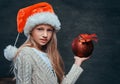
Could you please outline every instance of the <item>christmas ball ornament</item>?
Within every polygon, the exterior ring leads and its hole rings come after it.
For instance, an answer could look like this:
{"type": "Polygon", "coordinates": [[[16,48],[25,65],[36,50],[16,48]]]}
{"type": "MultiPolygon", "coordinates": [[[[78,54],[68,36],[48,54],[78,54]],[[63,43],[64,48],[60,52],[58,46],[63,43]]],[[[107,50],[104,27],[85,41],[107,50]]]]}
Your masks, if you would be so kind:
{"type": "Polygon", "coordinates": [[[95,34],[82,34],[78,35],[74,40],[73,38],[72,46],[72,50],[75,56],[82,57],[87,57],[91,55],[94,49],[93,40],[96,41],[97,41],[97,35],[95,34]]]}

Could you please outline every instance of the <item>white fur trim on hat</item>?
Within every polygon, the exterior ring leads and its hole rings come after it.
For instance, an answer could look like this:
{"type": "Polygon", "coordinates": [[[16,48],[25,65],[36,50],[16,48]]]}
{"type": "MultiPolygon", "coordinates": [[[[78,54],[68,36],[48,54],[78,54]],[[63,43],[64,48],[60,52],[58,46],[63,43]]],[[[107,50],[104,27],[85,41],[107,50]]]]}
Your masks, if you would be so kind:
{"type": "Polygon", "coordinates": [[[28,18],[25,25],[24,30],[25,37],[26,36],[28,36],[30,31],[37,25],[42,24],[48,24],[54,27],[56,31],[60,30],[61,26],[60,28],[61,24],[57,16],[58,15],[53,14],[55,13],[45,12],[41,12],[43,13],[37,13],[29,17],[28,18]]]}
{"type": "Polygon", "coordinates": [[[8,45],[4,50],[4,56],[7,60],[12,61],[15,56],[17,52],[17,48],[14,46],[8,45]]]}

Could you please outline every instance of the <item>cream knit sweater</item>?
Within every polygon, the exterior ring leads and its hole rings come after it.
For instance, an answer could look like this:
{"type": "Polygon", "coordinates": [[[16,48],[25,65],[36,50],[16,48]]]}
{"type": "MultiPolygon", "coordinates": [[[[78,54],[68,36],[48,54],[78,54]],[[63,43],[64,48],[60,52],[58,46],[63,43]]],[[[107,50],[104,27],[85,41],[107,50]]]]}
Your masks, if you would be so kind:
{"type": "MultiPolygon", "coordinates": [[[[19,53],[15,60],[14,61],[14,71],[16,79],[16,84],[58,84],[57,77],[55,73],[54,74],[52,70],[51,72],[51,70],[42,58],[31,49],[33,48],[28,47],[24,47],[19,53]]],[[[82,73],[83,69],[80,67],[74,64],[73,65],[71,69],[67,75],[65,76],[64,77],[62,83],[63,84],[75,84],[76,81],[81,73],[82,73]]]]}

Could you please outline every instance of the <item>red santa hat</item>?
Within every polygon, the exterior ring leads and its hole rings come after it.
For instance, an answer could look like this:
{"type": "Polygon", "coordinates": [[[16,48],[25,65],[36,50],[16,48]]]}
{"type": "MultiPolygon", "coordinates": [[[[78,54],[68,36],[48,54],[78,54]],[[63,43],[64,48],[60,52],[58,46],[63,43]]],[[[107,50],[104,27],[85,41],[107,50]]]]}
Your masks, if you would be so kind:
{"type": "Polygon", "coordinates": [[[42,3],[35,4],[31,6],[29,6],[25,8],[23,8],[18,11],[17,20],[18,32],[20,33],[24,31],[25,36],[28,36],[30,31],[37,25],[40,24],[48,24],[54,27],[56,31],[57,29],[57,32],[60,28],[61,24],[56,14],[55,14],[53,9],[51,5],[45,2],[40,2],[42,3]]]}
{"type": "MultiPolygon", "coordinates": [[[[21,33],[24,32],[25,36],[27,36],[28,37],[30,32],[36,25],[43,24],[48,24],[54,27],[56,31],[60,30],[61,26],[60,28],[61,24],[57,16],[54,12],[53,8],[52,7],[49,3],[43,2],[41,2],[21,9],[18,11],[17,18],[17,29],[18,33],[21,33]]],[[[18,34],[18,35],[15,42],[14,46],[8,45],[10,46],[7,46],[4,50],[4,55],[7,60],[11,61],[14,57],[17,51],[17,48],[15,47],[17,40],[19,36],[19,34],[18,34]]]]}

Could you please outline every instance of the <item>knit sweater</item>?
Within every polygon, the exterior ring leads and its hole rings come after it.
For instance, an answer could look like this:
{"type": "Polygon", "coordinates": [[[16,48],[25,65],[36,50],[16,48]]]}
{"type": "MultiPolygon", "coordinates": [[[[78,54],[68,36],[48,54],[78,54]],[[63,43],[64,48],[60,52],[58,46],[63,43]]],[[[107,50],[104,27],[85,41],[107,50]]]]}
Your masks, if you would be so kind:
{"type": "MultiPolygon", "coordinates": [[[[57,77],[54,70],[52,71],[45,62],[36,52],[32,50],[33,49],[29,47],[25,47],[21,49],[14,61],[14,71],[16,79],[16,84],[58,84],[57,77]]],[[[75,64],[73,64],[71,69],[67,75],[63,77],[62,84],[74,84],[78,78],[81,73],[82,73],[83,69],[75,64]]]]}

